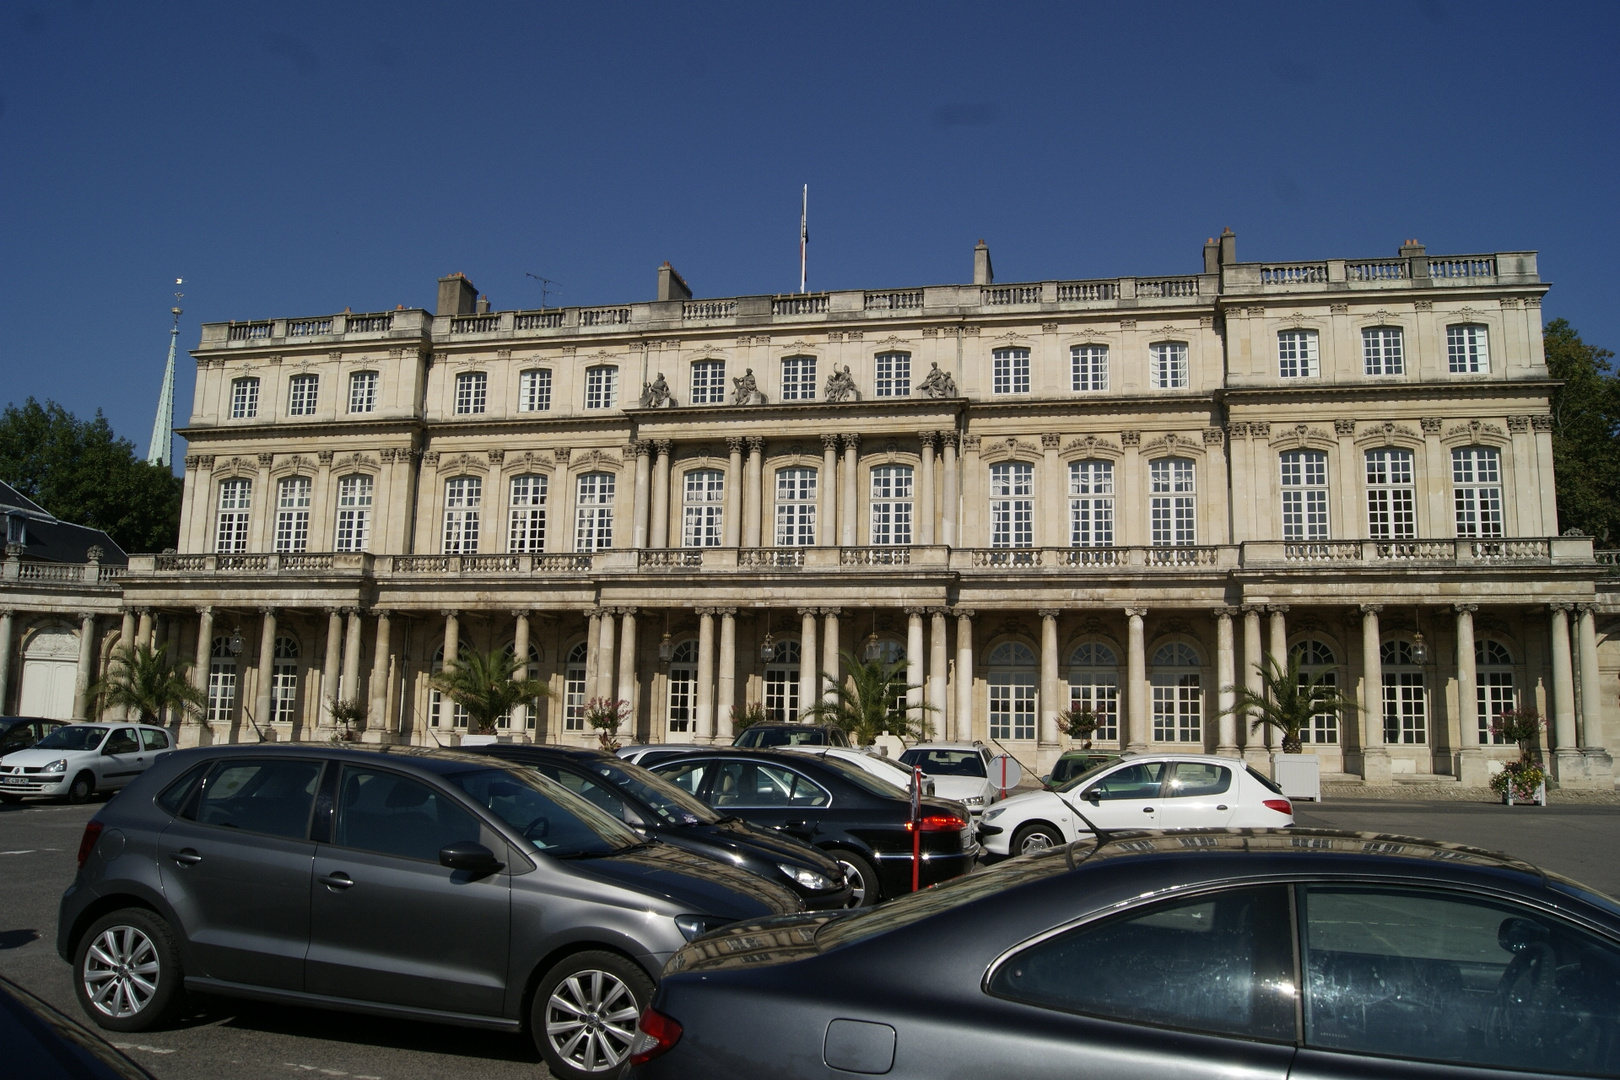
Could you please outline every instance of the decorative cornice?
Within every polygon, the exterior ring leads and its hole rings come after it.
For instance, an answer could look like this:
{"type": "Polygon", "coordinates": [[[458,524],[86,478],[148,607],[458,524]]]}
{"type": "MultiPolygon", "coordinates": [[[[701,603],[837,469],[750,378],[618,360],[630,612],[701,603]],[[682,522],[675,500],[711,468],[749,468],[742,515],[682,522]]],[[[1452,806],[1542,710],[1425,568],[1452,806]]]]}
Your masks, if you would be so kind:
{"type": "Polygon", "coordinates": [[[1121,453],[1120,448],[1116,445],[1106,440],[1093,435],[1087,435],[1075,439],[1063,448],[1062,454],[1079,454],[1087,457],[1102,453],[1106,455],[1117,455],[1121,453]]]}

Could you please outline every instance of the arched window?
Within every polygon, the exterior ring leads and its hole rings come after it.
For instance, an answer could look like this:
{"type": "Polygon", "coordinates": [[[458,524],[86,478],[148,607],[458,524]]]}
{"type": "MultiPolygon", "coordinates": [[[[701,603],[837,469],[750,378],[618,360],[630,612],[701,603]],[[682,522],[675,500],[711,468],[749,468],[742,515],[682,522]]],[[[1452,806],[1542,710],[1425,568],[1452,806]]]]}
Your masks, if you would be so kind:
{"type": "Polygon", "coordinates": [[[1173,642],[1160,648],[1153,656],[1151,678],[1153,723],[1153,738],[1157,742],[1201,743],[1203,703],[1199,657],[1189,645],[1173,642]]]}
{"type": "Polygon", "coordinates": [[[1185,458],[1162,458],[1150,461],[1150,499],[1151,541],[1153,546],[1196,546],[1196,495],[1194,462],[1185,458]]]}
{"type": "Polygon", "coordinates": [[[1492,722],[1503,713],[1515,710],[1518,705],[1512,654],[1504,645],[1493,639],[1476,638],[1475,647],[1477,712],[1480,740],[1482,744],[1507,744],[1508,740],[1491,732],[1492,722]]]}
{"type": "Polygon", "coordinates": [[[479,544],[482,480],[478,477],[455,477],[446,482],[444,511],[443,554],[476,554],[479,544]]]}
{"type": "Polygon", "coordinates": [[[1114,463],[1103,460],[1085,460],[1071,463],[1069,468],[1071,545],[1075,547],[1111,547],[1114,542],[1114,463]]]}
{"type": "Polygon", "coordinates": [[[779,469],[776,474],[776,511],[775,546],[782,547],[813,546],[816,540],[817,469],[795,467],[779,469]]]}
{"type": "Polygon", "coordinates": [[[585,730],[584,711],[587,698],[586,685],[586,664],[588,653],[587,643],[581,642],[570,650],[566,659],[564,671],[564,731],[579,732],[585,730]]]}
{"type": "Polygon", "coordinates": [[[1036,709],[1037,663],[1035,655],[1028,646],[1015,641],[1001,643],[988,656],[989,728],[991,738],[1001,740],[1034,740],[1036,736],[1036,709]]]}
{"type": "Polygon", "coordinates": [[[1013,462],[994,465],[990,467],[990,492],[991,548],[1029,548],[1033,546],[1033,466],[1027,463],[1013,462]]]}
{"type": "Polygon", "coordinates": [[[613,504],[617,477],[610,473],[588,473],[580,476],[577,481],[575,550],[582,553],[612,548],[613,526],[613,504]]]}
{"type": "Polygon", "coordinates": [[[546,526],[546,505],[548,490],[548,479],[545,475],[527,474],[513,477],[509,487],[508,551],[515,553],[538,553],[544,550],[546,526]]]}
{"type": "Polygon", "coordinates": [[[276,552],[301,553],[307,549],[311,498],[311,481],[309,477],[294,476],[281,479],[278,484],[277,511],[274,542],[276,552]]]}
{"type": "Polygon", "coordinates": [[[1402,638],[1384,641],[1381,647],[1383,706],[1386,742],[1392,744],[1423,744],[1427,742],[1427,715],[1424,671],[1414,658],[1411,641],[1402,638]]]}
{"type": "Polygon", "coordinates": [[[231,640],[229,636],[221,635],[213,638],[211,646],[208,682],[207,719],[210,723],[230,722],[235,706],[238,674],[237,659],[230,647],[231,640]]]}
{"type": "Polygon", "coordinates": [[[768,720],[774,722],[785,722],[797,720],[800,712],[799,685],[801,662],[801,649],[798,641],[789,640],[776,643],[773,658],[766,666],[764,676],[764,705],[768,720]]]}
{"type": "Polygon", "coordinates": [[[1288,541],[1326,540],[1329,535],[1327,472],[1327,455],[1320,451],[1302,450],[1280,454],[1282,501],[1281,507],[1283,540],[1288,541]]]}
{"type": "Polygon", "coordinates": [[[365,551],[369,543],[369,526],[373,502],[374,478],[366,474],[355,474],[339,478],[335,538],[335,550],[342,552],[365,551]]]}
{"type": "MultiPolygon", "coordinates": [[[[525,727],[530,730],[537,728],[537,713],[540,699],[536,698],[520,704],[497,718],[498,729],[506,730],[512,728],[513,712],[516,708],[525,707],[525,727]]],[[[538,650],[532,643],[528,648],[528,663],[514,671],[514,678],[536,678],[540,655],[538,650]]],[[[515,641],[506,643],[503,651],[508,658],[515,656],[515,641]]]]}
{"type": "Polygon", "coordinates": [[[272,701],[270,722],[280,724],[291,724],[296,716],[300,650],[296,639],[286,636],[278,636],[275,640],[271,691],[272,701]]]}
{"type": "Polygon", "coordinates": [[[672,734],[689,734],[695,732],[695,695],[697,676],[697,643],[689,640],[676,646],[669,666],[667,719],[668,731],[672,734]]]}
{"type": "MultiPolygon", "coordinates": [[[[441,726],[444,702],[444,695],[438,689],[429,687],[429,725],[436,728],[441,726]]],[[[469,715],[462,704],[452,702],[452,726],[459,729],[468,728],[469,715]]],[[[430,671],[435,674],[442,672],[444,665],[444,648],[442,644],[433,655],[430,671]]]]}
{"type": "Polygon", "coordinates": [[[1082,643],[1071,655],[1069,669],[1069,709],[1075,712],[1089,709],[1097,724],[1090,739],[1096,744],[1111,744],[1118,741],[1118,699],[1119,667],[1116,652],[1104,643],[1082,643]]]}
{"type": "MultiPolygon", "coordinates": [[[[1336,657],[1330,646],[1316,638],[1296,643],[1290,654],[1299,659],[1299,679],[1302,686],[1317,680],[1327,686],[1337,687],[1336,657]]],[[[1301,731],[1301,741],[1322,744],[1337,744],[1339,740],[1339,720],[1337,712],[1329,711],[1314,715],[1309,726],[1301,731]]]]}
{"type": "Polygon", "coordinates": [[[906,546],[912,543],[912,530],[914,485],[912,468],[903,464],[874,467],[871,473],[871,544],[875,546],[906,546]]]}
{"type": "Polygon", "coordinates": [[[223,480],[219,486],[219,498],[217,511],[216,552],[220,554],[235,554],[247,551],[251,503],[252,481],[245,478],[223,480]]]}
{"type": "Polygon", "coordinates": [[[725,478],[721,471],[714,469],[695,469],[686,471],[683,488],[683,514],[682,547],[719,547],[722,541],[722,522],[725,478]]]}
{"type": "Polygon", "coordinates": [[[781,401],[801,401],[814,400],[816,396],[817,359],[813,356],[792,356],[782,359],[781,401]]]}

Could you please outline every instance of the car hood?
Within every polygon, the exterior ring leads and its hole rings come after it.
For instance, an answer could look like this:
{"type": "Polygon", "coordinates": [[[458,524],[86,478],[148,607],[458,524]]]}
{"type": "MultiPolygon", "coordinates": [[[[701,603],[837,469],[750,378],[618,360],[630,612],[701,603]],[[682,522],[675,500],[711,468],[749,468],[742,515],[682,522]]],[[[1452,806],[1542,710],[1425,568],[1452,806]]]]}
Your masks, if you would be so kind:
{"type": "Polygon", "coordinates": [[[23,766],[30,767],[40,767],[65,757],[71,758],[75,756],[91,753],[91,751],[49,750],[41,750],[36,747],[12,752],[0,759],[0,766],[7,767],[23,766]]]}
{"type": "Polygon", "coordinates": [[[646,893],[657,895],[696,914],[708,914],[734,919],[753,919],[802,911],[802,903],[792,891],[723,861],[657,842],[645,846],[604,858],[566,860],[562,863],[578,874],[646,893]]]}
{"type": "Polygon", "coordinates": [[[961,799],[972,796],[983,796],[986,786],[986,779],[981,777],[943,776],[936,774],[929,774],[935,786],[935,793],[938,797],[950,799],[961,799]]]}
{"type": "Polygon", "coordinates": [[[1068,804],[1057,793],[1046,791],[1030,791],[1011,796],[995,804],[992,810],[998,810],[1005,814],[1048,812],[1057,807],[1068,808],[1068,804]]]}
{"type": "Polygon", "coordinates": [[[660,830],[659,835],[678,845],[683,839],[724,854],[765,858],[775,862],[788,862],[810,867],[830,877],[835,877],[840,871],[836,862],[820,851],[768,829],[738,820],[730,820],[711,825],[703,824],[670,827],[660,830]]]}

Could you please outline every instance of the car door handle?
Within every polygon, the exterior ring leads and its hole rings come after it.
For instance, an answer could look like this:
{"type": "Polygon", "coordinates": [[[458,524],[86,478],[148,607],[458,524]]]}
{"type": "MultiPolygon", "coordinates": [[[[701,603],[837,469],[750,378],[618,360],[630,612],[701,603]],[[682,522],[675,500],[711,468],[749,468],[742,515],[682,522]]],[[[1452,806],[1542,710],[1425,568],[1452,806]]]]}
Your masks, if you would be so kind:
{"type": "Polygon", "coordinates": [[[1228,809],[1228,806],[1225,804],[1218,804],[1215,808],[1219,811],[1224,811],[1228,809]]]}
{"type": "Polygon", "coordinates": [[[182,866],[190,866],[202,862],[202,856],[193,849],[187,848],[171,853],[171,858],[178,864],[182,866]]]}
{"type": "Polygon", "coordinates": [[[790,820],[783,823],[784,828],[803,828],[809,825],[808,820],[790,820]]]}
{"type": "Polygon", "coordinates": [[[356,883],[346,873],[339,871],[330,875],[317,878],[320,883],[333,889],[344,890],[351,887],[356,883]]]}
{"type": "Polygon", "coordinates": [[[1153,813],[1156,809],[1152,807],[1144,807],[1143,810],[1144,813],[1153,813]]]}

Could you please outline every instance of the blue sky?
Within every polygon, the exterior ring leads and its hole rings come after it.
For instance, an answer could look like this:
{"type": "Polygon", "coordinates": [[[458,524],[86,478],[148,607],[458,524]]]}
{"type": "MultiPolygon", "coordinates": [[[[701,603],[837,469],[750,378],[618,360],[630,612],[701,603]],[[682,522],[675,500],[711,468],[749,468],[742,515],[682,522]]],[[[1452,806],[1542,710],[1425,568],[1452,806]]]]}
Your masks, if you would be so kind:
{"type": "MultiPolygon", "coordinates": [[[[167,343],[174,276],[186,277],[181,349],[196,346],[200,322],[433,305],[436,277],[461,270],[500,308],[540,306],[536,273],[562,283],[551,305],[650,299],[659,262],[670,259],[702,297],[795,290],[800,185],[811,185],[811,288],[894,287],[970,280],[973,242],[988,240],[1000,281],[1196,271],[1204,238],[1232,226],[1242,260],[1384,255],[1416,236],[1435,254],[1537,249],[1552,290],[1543,314],[1570,318],[1588,341],[1620,348],[1616,277],[1620,4],[1419,2],[1342,4],[788,4],[37,3],[0,4],[0,402],[49,397],[86,416],[98,408],[145,452],[167,343]]],[[[180,416],[190,408],[192,364],[181,357],[180,416]]]]}

